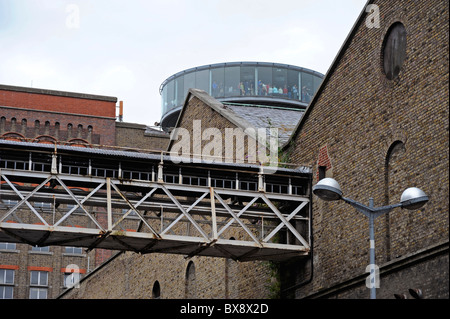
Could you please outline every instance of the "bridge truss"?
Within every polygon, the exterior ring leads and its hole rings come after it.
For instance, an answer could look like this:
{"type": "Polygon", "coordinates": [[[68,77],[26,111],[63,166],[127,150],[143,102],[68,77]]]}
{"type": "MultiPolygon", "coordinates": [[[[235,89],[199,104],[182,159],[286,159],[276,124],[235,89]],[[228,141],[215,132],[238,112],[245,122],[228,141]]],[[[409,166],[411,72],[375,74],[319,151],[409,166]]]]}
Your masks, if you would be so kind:
{"type": "Polygon", "coordinates": [[[310,206],[311,172],[303,170],[279,169],[273,174],[264,174],[264,170],[256,165],[196,163],[173,164],[167,156],[143,155],[120,151],[102,151],[70,147],[0,141],[0,242],[15,242],[41,246],[72,246],[85,247],[88,251],[97,248],[133,251],[139,253],[159,253],[180,254],[190,257],[197,255],[201,256],[224,257],[242,261],[257,260],[286,260],[291,258],[308,256],[310,248],[310,206]]]}

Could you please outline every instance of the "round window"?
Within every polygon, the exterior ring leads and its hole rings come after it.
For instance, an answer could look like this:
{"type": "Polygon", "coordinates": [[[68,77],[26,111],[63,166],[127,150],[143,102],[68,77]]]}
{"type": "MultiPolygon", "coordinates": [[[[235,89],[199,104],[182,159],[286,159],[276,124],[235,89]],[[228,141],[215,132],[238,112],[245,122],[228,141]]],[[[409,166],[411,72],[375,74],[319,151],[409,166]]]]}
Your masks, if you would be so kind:
{"type": "Polygon", "coordinates": [[[384,40],[383,51],[383,66],[386,77],[390,80],[397,78],[399,74],[404,61],[406,57],[406,29],[402,23],[397,22],[390,27],[386,35],[384,40]]]}

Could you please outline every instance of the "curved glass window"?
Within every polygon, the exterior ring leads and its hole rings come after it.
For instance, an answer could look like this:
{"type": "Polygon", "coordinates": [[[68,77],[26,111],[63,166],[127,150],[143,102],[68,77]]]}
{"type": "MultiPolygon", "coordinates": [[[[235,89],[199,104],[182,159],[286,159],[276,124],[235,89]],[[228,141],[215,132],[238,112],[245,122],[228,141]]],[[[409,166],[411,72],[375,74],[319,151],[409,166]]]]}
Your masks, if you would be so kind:
{"type": "Polygon", "coordinates": [[[224,69],[223,67],[221,68],[216,68],[211,70],[211,96],[215,97],[219,97],[224,96],[225,92],[224,79],[224,69]]]}
{"type": "Polygon", "coordinates": [[[268,97],[295,100],[305,104],[309,104],[322,81],[323,75],[314,71],[284,64],[253,62],[238,62],[234,63],[224,63],[194,68],[175,74],[164,82],[161,87],[163,116],[171,110],[182,106],[186,97],[189,88],[197,88],[205,91],[214,98],[253,97],[268,97]]]}

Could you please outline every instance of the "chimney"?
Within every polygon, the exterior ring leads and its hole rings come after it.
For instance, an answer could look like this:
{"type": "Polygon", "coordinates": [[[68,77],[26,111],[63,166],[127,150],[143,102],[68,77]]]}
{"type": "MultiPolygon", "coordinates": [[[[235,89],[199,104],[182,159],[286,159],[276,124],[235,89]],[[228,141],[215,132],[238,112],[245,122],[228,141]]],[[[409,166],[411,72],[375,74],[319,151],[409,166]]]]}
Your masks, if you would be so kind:
{"type": "Polygon", "coordinates": [[[118,119],[121,123],[123,120],[123,101],[119,101],[119,115],[118,119]]]}

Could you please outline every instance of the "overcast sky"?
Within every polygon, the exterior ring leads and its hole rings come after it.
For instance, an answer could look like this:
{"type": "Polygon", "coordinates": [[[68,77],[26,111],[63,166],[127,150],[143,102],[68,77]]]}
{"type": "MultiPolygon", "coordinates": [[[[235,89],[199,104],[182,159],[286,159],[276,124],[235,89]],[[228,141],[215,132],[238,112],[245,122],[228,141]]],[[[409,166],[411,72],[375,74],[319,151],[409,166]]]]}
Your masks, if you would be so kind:
{"type": "Polygon", "coordinates": [[[160,84],[171,75],[188,68],[222,62],[252,61],[285,63],[312,69],[325,74],[360,13],[364,8],[366,0],[196,0],[0,0],[0,84],[13,85],[112,96],[124,101],[124,121],[152,125],[161,118],[161,98],[159,94],[160,84]]]}

